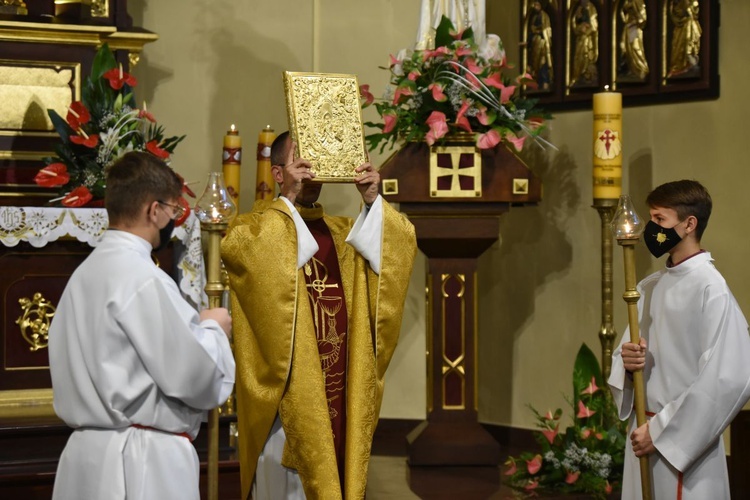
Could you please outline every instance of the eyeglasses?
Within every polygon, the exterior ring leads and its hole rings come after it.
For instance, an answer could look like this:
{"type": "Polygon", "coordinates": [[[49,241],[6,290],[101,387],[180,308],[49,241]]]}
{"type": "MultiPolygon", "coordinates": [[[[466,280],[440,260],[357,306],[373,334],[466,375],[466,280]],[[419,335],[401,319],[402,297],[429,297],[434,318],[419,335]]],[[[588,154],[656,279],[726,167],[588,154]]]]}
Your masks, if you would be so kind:
{"type": "Polygon", "coordinates": [[[174,220],[182,218],[186,214],[186,210],[183,206],[171,204],[164,202],[160,200],[157,200],[157,203],[172,208],[174,215],[170,219],[174,220]]]}

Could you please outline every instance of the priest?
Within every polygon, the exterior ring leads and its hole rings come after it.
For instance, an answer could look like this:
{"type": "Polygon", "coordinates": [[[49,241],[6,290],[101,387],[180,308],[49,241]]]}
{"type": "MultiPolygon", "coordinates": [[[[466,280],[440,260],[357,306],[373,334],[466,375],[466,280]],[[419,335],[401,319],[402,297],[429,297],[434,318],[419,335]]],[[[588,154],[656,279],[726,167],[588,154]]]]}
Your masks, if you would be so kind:
{"type": "Polygon", "coordinates": [[[295,498],[358,499],[364,497],[372,438],[378,419],[383,390],[384,376],[398,339],[404,303],[416,249],[414,229],[408,220],[388,205],[378,194],[379,174],[368,162],[357,168],[357,186],[364,204],[357,220],[327,215],[317,201],[322,185],[308,182],[315,178],[308,160],[293,157],[294,146],[287,132],[275,139],[271,150],[272,172],[282,194],[271,202],[257,202],[252,212],[237,217],[222,244],[222,256],[230,277],[238,377],[237,391],[242,498],[266,499],[295,498]]]}

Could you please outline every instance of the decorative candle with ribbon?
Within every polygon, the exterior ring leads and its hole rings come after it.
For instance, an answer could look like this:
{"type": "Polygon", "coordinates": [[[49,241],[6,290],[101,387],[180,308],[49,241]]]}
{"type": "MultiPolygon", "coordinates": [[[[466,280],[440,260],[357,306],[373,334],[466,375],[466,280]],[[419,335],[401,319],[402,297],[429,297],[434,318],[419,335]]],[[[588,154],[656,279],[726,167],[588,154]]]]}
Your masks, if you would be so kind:
{"type": "Polygon", "coordinates": [[[276,137],[274,131],[269,124],[260,132],[257,148],[257,165],[256,188],[255,200],[271,200],[274,196],[274,189],[275,183],[271,171],[271,162],[270,158],[271,152],[271,146],[276,137]]]}
{"type": "Polygon", "coordinates": [[[227,190],[230,195],[235,206],[239,207],[240,181],[241,154],[242,150],[241,143],[241,138],[233,123],[230,129],[224,137],[223,144],[222,165],[223,163],[223,175],[227,190]]]}
{"type": "Polygon", "coordinates": [[[618,199],[622,191],[622,94],[609,91],[609,87],[605,85],[605,92],[593,94],[593,199],[618,199]]]}

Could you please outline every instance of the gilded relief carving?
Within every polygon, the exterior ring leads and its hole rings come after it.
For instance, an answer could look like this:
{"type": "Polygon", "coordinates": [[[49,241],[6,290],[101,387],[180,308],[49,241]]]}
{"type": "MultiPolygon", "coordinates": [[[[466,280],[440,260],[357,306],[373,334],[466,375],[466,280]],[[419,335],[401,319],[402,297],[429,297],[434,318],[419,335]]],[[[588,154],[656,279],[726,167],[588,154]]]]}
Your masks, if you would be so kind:
{"type": "Polygon", "coordinates": [[[47,347],[49,336],[49,328],[56,309],[52,304],[43,297],[42,293],[38,292],[34,294],[32,300],[25,297],[18,299],[24,313],[14,322],[20,326],[21,333],[25,341],[30,344],[30,350],[34,352],[47,347]]]}

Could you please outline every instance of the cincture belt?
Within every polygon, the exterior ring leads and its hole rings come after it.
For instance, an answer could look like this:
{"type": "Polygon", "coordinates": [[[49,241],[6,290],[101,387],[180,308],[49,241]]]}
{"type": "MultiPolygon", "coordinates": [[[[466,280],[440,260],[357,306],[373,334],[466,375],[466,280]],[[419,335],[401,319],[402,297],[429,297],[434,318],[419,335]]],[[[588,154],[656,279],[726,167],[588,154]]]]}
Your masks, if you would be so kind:
{"type": "Polygon", "coordinates": [[[152,427],[138,424],[131,424],[130,428],[131,427],[138,428],[138,429],[151,430],[171,434],[185,438],[192,442],[193,440],[191,436],[187,432],[178,433],[174,432],[166,431],[152,427]]]}

